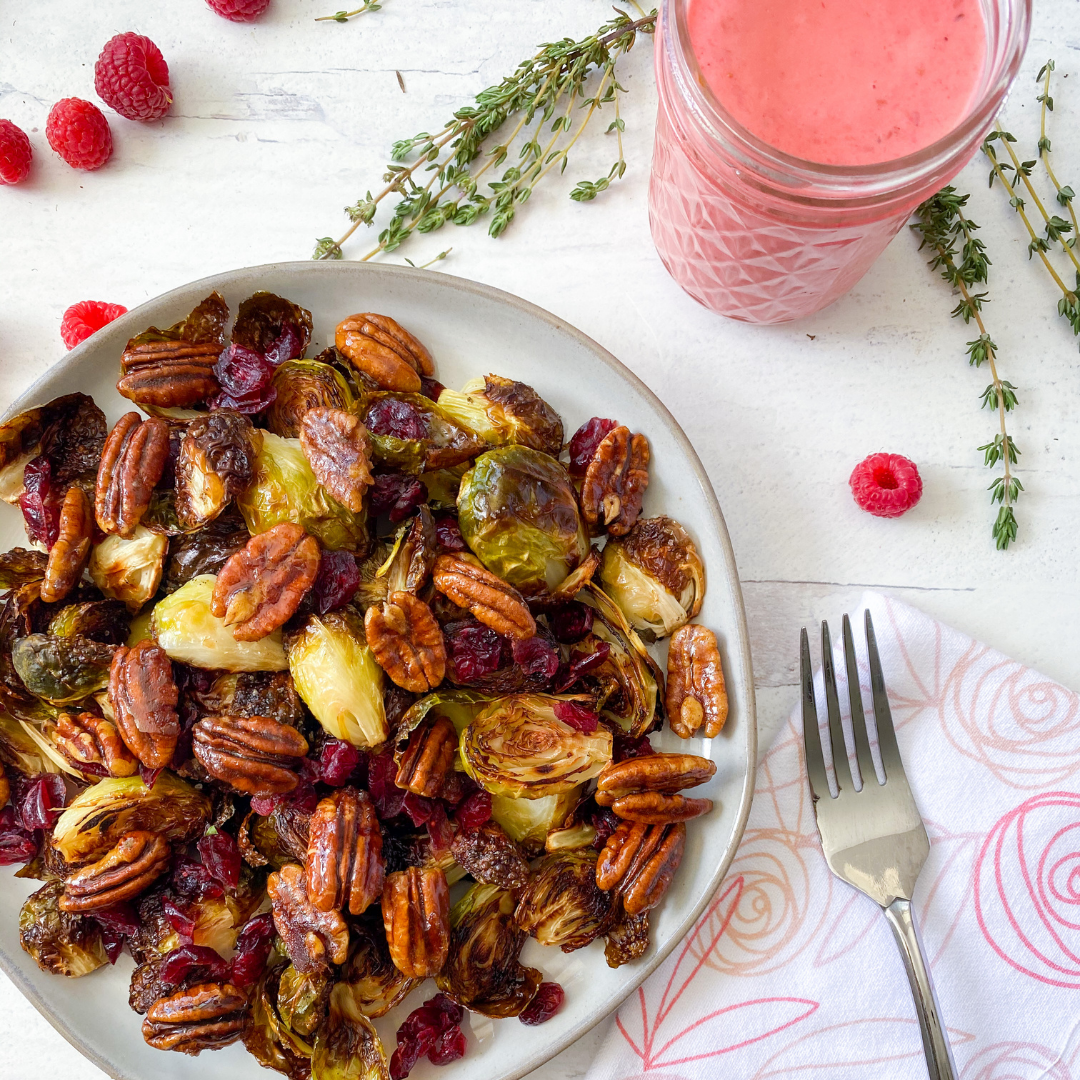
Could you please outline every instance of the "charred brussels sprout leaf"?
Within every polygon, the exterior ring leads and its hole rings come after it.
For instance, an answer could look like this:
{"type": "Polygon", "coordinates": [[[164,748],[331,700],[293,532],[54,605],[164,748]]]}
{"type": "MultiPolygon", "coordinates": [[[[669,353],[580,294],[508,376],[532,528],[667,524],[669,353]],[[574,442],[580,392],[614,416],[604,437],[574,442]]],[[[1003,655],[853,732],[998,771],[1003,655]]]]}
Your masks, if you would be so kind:
{"type": "Polygon", "coordinates": [[[354,397],[344,376],[330,364],[311,359],[300,359],[283,362],[277,369],[272,384],[277,396],[265,415],[265,425],[274,434],[283,438],[295,439],[299,437],[300,423],[305,413],[314,407],[328,407],[349,411],[353,407],[354,397]]]}
{"type": "Polygon", "coordinates": [[[506,446],[481,455],[463,479],[458,499],[459,523],[464,540],[487,568],[525,593],[553,590],[588,553],[589,543],[568,473],[556,459],[526,446],[506,446]]]}
{"type": "Polygon", "coordinates": [[[169,341],[182,341],[199,344],[224,341],[224,329],[229,319],[229,309],[223,297],[215,291],[202,301],[183,319],[164,330],[151,327],[128,342],[128,350],[137,345],[169,341]]]}
{"type": "Polygon", "coordinates": [[[338,984],[331,993],[328,1019],[315,1036],[311,1060],[311,1080],[390,1080],[390,1073],[381,1043],[372,1023],[356,1006],[344,985],[338,984]]]}
{"type": "Polygon", "coordinates": [[[252,535],[260,534],[283,522],[291,522],[301,525],[309,535],[315,536],[328,550],[367,551],[368,535],[364,514],[355,514],[334,499],[317,481],[302,451],[299,439],[286,439],[264,431],[261,449],[256,459],[254,484],[238,499],[238,506],[252,535]]]}
{"type": "Polygon", "coordinates": [[[60,609],[52,618],[48,627],[48,634],[57,637],[82,637],[112,645],[124,644],[128,638],[131,617],[125,605],[117,599],[70,604],[60,609]]]}
{"type": "Polygon", "coordinates": [[[277,1004],[278,1013],[284,1023],[297,1034],[305,1038],[312,1036],[326,1015],[331,986],[330,975],[324,972],[307,975],[301,973],[290,963],[282,972],[278,987],[277,1004]]]}
{"type": "Polygon", "coordinates": [[[519,927],[543,945],[560,945],[566,953],[583,947],[604,932],[612,917],[612,898],[610,893],[601,891],[596,884],[596,851],[579,849],[545,856],[534,865],[532,877],[519,896],[516,917],[519,927]]]}
{"type": "Polygon", "coordinates": [[[472,432],[463,427],[429,399],[422,395],[378,390],[365,396],[360,416],[371,434],[375,460],[414,475],[454,467],[473,458],[487,447],[487,443],[472,432]]]}
{"type": "Polygon", "coordinates": [[[12,652],[18,641],[31,633],[34,628],[34,613],[41,609],[40,583],[32,583],[13,590],[9,593],[0,610],[0,706],[17,719],[40,723],[55,716],[56,710],[28,691],[12,662],[12,652]]]}
{"type": "Polygon", "coordinates": [[[451,910],[451,933],[448,959],[436,981],[439,988],[461,1006],[493,1018],[518,1016],[535,996],[543,977],[539,970],[522,966],[519,957],[527,936],[515,923],[515,895],[494,885],[473,885],[451,910]]]}
{"type": "Polygon", "coordinates": [[[40,583],[43,579],[48,557],[44,552],[19,548],[15,548],[0,555],[0,589],[6,590],[20,587],[27,584],[40,583]]]}
{"type": "Polygon", "coordinates": [[[612,756],[612,735],[601,725],[592,733],[581,732],[556,717],[554,708],[564,699],[544,694],[514,694],[497,699],[478,714],[460,735],[460,753],[465,769],[474,780],[493,794],[529,799],[565,793],[597,775],[612,756]]]}
{"type": "Polygon", "coordinates": [[[125,602],[130,612],[136,612],[156,593],[161,579],[169,538],[139,525],[131,539],[125,539],[115,534],[106,537],[92,548],[88,569],[93,582],[105,596],[125,602]]]}
{"type": "Polygon", "coordinates": [[[12,767],[27,776],[37,776],[47,772],[71,771],[70,765],[51,744],[41,729],[32,724],[17,720],[0,712],[0,761],[12,767]]]}
{"type": "Polygon", "coordinates": [[[301,356],[310,342],[312,323],[310,312],[287,299],[266,291],[259,291],[240,304],[231,336],[232,343],[265,356],[273,362],[278,363],[301,356]]]}
{"type": "Polygon", "coordinates": [[[357,1010],[372,1019],[383,1016],[404,999],[422,980],[409,978],[399,971],[391,960],[382,924],[366,921],[354,925],[350,957],[342,970],[342,986],[346,988],[357,1010]]]}
{"type": "Polygon", "coordinates": [[[26,899],[19,916],[19,936],[22,947],[44,972],[77,978],[90,973],[109,962],[102,940],[100,926],[93,918],[63,912],[57,907],[64,890],[63,881],[53,880],[26,899]]]}
{"type": "Polygon", "coordinates": [[[500,795],[492,795],[492,819],[500,825],[510,838],[522,846],[527,854],[534,855],[543,852],[547,836],[554,830],[560,829],[581,798],[582,788],[575,788],[567,792],[535,799],[513,798],[500,795]]]}
{"type": "Polygon", "coordinates": [[[255,476],[257,455],[262,436],[245,416],[228,409],[220,409],[191,422],[182,442],[175,472],[176,512],[180,525],[185,529],[196,529],[219,516],[233,498],[238,496],[250,486],[255,476]]]}
{"type": "Polygon", "coordinates": [[[532,388],[523,383],[490,374],[485,378],[478,378],[467,383],[460,392],[444,389],[437,400],[440,408],[458,422],[494,446],[513,444],[525,445],[555,457],[561,452],[564,432],[561,418],[532,388]]]}
{"type": "Polygon", "coordinates": [[[265,1067],[277,1070],[294,1080],[308,1080],[310,1072],[311,1043],[292,1031],[279,1015],[276,1003],[279,981],[285,968],[279,966],[268,971],[259,982],[252,993],[251,1010],[251,1022],[243,1038],[246,1049],[265,1067]]]}
{"type": "Polygon", "coordinates": [[[167,567],[164,582],[165,591],[171,593],[195,577],[207,574],[216,575],[230,556],[245,545],[251,537],[243,520],[236,511],[228,511],[199,530],[175,537],[169,542],[167,567]]]}
{"type": "Polygon", "coordinates": [[[114,647],[85,637],[55,637],[44,634],[32,634],[18,640],[12,650],[12,661],[16,671],[30,692],[54,704],[63,704],[78,701],[107,686],[114,647]]]}

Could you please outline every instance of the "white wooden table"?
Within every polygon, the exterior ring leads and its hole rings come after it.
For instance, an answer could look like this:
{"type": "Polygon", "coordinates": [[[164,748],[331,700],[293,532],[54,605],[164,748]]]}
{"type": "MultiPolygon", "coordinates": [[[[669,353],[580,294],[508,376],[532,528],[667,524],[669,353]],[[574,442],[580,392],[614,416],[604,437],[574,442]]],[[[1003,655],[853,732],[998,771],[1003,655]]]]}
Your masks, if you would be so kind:
{"type": "MultiPolygon", "coordinates": [[[[1027,263],[1022,228],[976,159],[958,178],[993,259],[987,322],[1000,351],[1001,374],[1020,389],[1011,428],[1021,449],[1020,539],[1008,554],[993,550],[987,471],[976,448],[993,437],[997,420],[977,405],[989,375],[967,367],[963,344],[975,334],[947,317],[953,303],[946,286],[931,276],[906,229],[853,292],[817,317],[783,327],[755,328],[720,319],[691,301],[669,280],[650,243],[645,202],[655,100],[651,43],[644,41],[625,63],[628,176],[592,205],[567,199],[573,181],[605,175],[615,151],[598,133],[571,161],[565,186],[539,189],[502,241],[492,242],[481,225],[420,238],[401,252],[419,263],[453,245],[440,270],[488,282],[552,310],[609,348],[658,392],[693,440],[713,479],[737,553],[752,633],[762,747],[792,704],[798,627],[824,617],[837,618],[868,585],[893,593],[1075,688],[1080,686],[1080,466],[1080,360],[1048,277],[1027,263]],[[917,461],[926,486],[921,505],[898,521],[879,521],[856,508],[845,483],[853,464],[877,449],[902,453],[917,461]]],[[[313,22],[345,0],[279,0],[257,25],[228,24],[198,0],[22,3],[0,0],[0,113],[31,133],[36,163],[29,183],[0,190],[0,401],[10,401],[63,354],[58,328],[63,309],[80,299],[136,304],[212,271],[310,255],[314,238],[342,231],[342,207],[378,187],[391,141],[441,126],[451,110],[506,74],[541,41],[591,32],[611,11],[605,0],[394,0],[346,25],[313,22]],[[109,114],[116,147],[114,159],[98,173],[73,172],[50,151],[43,135],[48,108],[63,96],[93,97],[93,62],[105,40],[125,29],[149,35],[169,61],[176,104],[169,118],[145,127],[109,114]]],[[[1031,158],[1038,124],[1034,74],[1047,55],[1059,62],[1052,133],[1058,175],[1080,189],[1080,140],[1068,137],[1080,114],[1080,7],[1040,0],[1029,57],[1005,116],[1031,158]]],[[[7,1080],[101,1078],[0,976],[0,1059],[7,1080]]],[[[608,1025],[602,1026],[533,1075],[546,1080],[583,1075],[608,1025]]]]}

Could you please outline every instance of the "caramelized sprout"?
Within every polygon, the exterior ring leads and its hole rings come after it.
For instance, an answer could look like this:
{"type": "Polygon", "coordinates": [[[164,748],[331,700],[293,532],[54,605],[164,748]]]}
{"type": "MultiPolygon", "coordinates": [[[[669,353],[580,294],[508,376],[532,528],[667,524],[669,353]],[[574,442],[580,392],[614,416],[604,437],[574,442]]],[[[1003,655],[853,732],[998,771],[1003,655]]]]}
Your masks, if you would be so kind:
{"type": "Polygon", "coordinates": [[[390,1073],[381,1043],[372,1023],[357,1007],[346,986],[338,983],[331,992],[328,1019],[315,1036],[311,1061],[311,1080],[390,1080],[390,1073]]]}
{"type": "Polygon", "coordinates": [[[310,1072],[311,1043],[290,1029],[278,1013],[276,1002],[280,978],[285,969],[279,966],[270,969],[256,985],[251,995],[251,1022],[244,1036],[244,1046],[262,1066],[282,1072],[292,1080],[308,1080],[310,1072]]]}
{"type": "Polygon", "coordinates": [[[563,442],[563,424],[558,414],[530,387],[523,383],[491,374],[484,378],[477,378],[467,383],[460,392],[444,389],[438,399],[439,406],[455,420],[494,446],[513,444],[524,445],[558,458],[563,442]]]}
{"type": "Polygon", "coordinates": [[[567,952],[583,947],[604,932],[612,913],[612,893],[601,891],[596,884],[596,850],[579,849],[560,853],[546,855],[535,864],[531,878],[520,894],[516,911],[517,925],[543,945],[559,945],[567,952]]]}
{"type": "Polygon", "coordinates": [[[49,622],[48,633],[53,636],[66,638],[83,637],[108,644],[118,645],[126,642],[130,631],[131,617],[122,601],[106,600],[70,604],[60,609],[49,622]]]}
{"type": "Polygon", "coordinates": [[[106,597],[123,601],[131,612],[136,612],[156,593],[161,579],[169,538],[139,525],[129,540],[112,533],[92,548],[88,569],[93,582],[106,597]]]}
{"type": "Polygon", "coordinates": [[[361,418],[371,434],[375,460],[414,475],[453,467],[470,460],[487,448],[487,444],[472,432],[463,427],[433,402],[422,395],[388,391],[375,391],[365,397],[360,413],[361,418]],[[404,423],[396,414],[388,421],[384,418],[388,412],[405,414],[404,423]],[[387,430],[396,431],[402,435],[383,433],[387,430]]]}
{"type": "Polygon", "coordinates": [[[19,936],[22,947],[45,972],[74,978],[89,974],[108,962],[99,923],[90,917],[61,911],[57,904],[64,891],[63,881],[52,880],[30,896],[23,904],[19,917],[19,936]]]}
{"type": "Polygon", "coordinates": [[[362,922],[354,925],[350,956],[342,971],[341,986],[346,987],[357,1010],[372,1019],[383,1016],[404,999],[423,980],[411,978],[401,973],[391,960],[384,930],[381,924],[362,922]]]}
{"type": "Polygon", "coordinates": [[[44,634],[32,634],[15,641],[11,655],[15,669],[30,692],[54,704],[65,704],[81,700],[107,686],[114,647],[83,637],[56,637],[44,634]]]}
{"type": "Polygon", "coordinates": [[[546,839],[551,832],[560,828],[580,800],[582,788],[578,787],[564,793],[535,799],[513,798],[500,795],[492,795],[492,817],[514,841],[519,843],[529,855],[539,854],[544,850],[546,839]]]}
{"type": "Polygon", "coordinates": [[[218,517],[235,497],[246,491],[254,479],[256,459],[263,433],[254,429],[248,417],[228,409],[219,409],[191,422],[183,439],[175,471],[175,508],[180,527],[188,530],[199,528],[218,517]]]}
{"type": "Polygon", "coordinates": [[[311,359],[288,360],[277,367],[272,383],[277,396],[263,418],[266,426],[276,436],[291,439],[299,438],[300,423],[306,411],[316,407],[327,407],[350,411],[354,403],[353,395],[344,376],[330,364],[311,359]]]}

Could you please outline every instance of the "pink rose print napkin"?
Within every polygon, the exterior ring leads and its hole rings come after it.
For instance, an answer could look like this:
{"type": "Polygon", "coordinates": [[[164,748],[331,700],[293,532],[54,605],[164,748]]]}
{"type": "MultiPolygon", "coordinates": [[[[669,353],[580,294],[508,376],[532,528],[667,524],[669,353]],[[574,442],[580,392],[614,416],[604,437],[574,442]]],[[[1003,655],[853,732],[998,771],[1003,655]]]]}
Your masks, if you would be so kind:
{"type": "MultiPolygon", "coordinates": [[[[932,846],[913,899],[962,1080],[1080,1080],[1080,696],[904,604],[869,592],[862,600],[873,614],[900,749],[932,846]]],[[[691,934],[623,1008],[588,1077],[601,1080],[798,1077],[803,1080],[926,1080],[921,1041],[901,959],[879,907],[831,875],[822,856],[803,769],[800,713],[796,708],[759,766],[755,799],[744,838],[726,880],[691,934]]],[[[860,611],[852,615],[868,712],[870,698],[860,611]]],[[[837,648],[837,677],[845,671],[837,648]]],[[[825,715],[819,678],[819,715],[825,715]]]]}

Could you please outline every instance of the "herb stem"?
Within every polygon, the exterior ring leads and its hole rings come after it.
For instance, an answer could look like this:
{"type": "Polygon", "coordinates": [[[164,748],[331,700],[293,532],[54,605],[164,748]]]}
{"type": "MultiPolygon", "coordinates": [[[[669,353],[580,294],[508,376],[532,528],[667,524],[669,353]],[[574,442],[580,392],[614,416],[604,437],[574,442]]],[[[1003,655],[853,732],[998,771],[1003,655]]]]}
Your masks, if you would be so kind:
{"type": "Polygon", "coordinates": [[[1057,178],[1050,162],[1051,145],[1047,133],[1047,113],[1053,109],[1053,100],[1050,95],[1050,78],[1055,66],[1053,60],[1048,60],[1041,72],[1045,77],[1042,94],[1037,99],[1041,106],[1039,150],[1039,155],[1049,178],[1055,189],[1058,203],[1066,207],[1073,226],[1073,244],[1080,235],[1080,224],[1073,206],[1074,193],[1070,187],[1067,192],[1057,178]]]}

